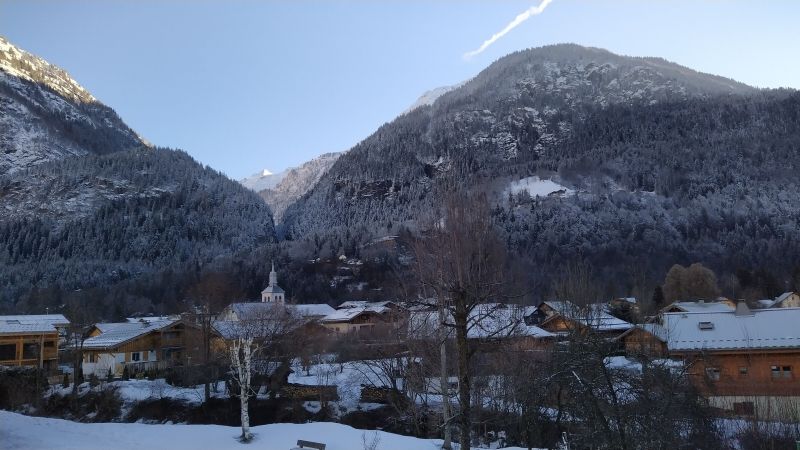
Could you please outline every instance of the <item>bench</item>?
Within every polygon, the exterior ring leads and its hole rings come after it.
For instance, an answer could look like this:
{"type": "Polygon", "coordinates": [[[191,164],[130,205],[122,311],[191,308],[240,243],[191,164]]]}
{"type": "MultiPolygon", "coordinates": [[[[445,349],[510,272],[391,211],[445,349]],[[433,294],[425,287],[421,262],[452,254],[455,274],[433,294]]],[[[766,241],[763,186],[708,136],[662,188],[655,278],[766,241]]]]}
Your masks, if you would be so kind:
{"type": "Polygon", "coordinates": [[[326,444],[319,443],[315,442],[302,440],[298,440],[296,445],[298,449],[302,449],[309,448],[307,449],[325,450],[326,446],[326,444]]]}

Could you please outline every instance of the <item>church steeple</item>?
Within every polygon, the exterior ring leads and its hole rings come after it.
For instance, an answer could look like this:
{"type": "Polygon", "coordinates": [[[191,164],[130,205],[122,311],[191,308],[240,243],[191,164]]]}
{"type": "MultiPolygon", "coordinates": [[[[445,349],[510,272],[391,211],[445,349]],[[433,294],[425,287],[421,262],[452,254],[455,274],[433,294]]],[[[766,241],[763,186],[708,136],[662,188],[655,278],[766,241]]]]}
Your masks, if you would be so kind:
{"type": "Polygon", "coordinates": [[[274,265],[274,261],[273,260],[271,271],[269,275],[269,286],[276,286],[277,284],[277,275],[275,271],[274,265]]]}
{"type": "Polygon", "coordinates": [[[269,284],[261,293],[261,302],[278,303],[284,303],[285,301],[284,294],[285,296],[284,290],[277,284],[277,273],[276,273],[273,260],[270,273],[269,274],[269,284]]]}

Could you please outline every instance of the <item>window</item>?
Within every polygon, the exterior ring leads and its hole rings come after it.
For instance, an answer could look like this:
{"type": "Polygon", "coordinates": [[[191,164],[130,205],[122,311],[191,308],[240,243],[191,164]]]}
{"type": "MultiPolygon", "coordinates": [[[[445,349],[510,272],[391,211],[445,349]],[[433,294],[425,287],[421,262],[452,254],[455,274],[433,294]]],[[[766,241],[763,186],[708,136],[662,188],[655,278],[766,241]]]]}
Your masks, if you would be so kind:
{"type": "Polygon", "coordinates": [[[703,322],[699,322],[697,327],[701,330],[713,330],[715,325],[711,322],[705,321],[703,322]]]}
{"type": "Polygon", "coordinates": [[[748,367],[744,366],[740,366],[742,367],[739,367],[739,376],[740,378],[744,378],[748,376],[748,367]]]}
{"type": "Polygon", "coordinates": [[[720,378],[721,372],[719,368],[706,368],[706,374],[709,379],[713,381],[718,381],[720,378]]]}
{"type": "Polygon", "coordinates": [[[754,415],[754,406],[753,402],[734,402],[733,405],[733,409],[735,414],[744,415],[754,415]]]}
{"type": "Polygon", "coordinates": [[[85,355],[86,360],[88,363],[92,363],[96,362],[96,355],[93,353],[89,353],[85,355]]]}
{"type": "Polygon", "coordinates": [[[782,366],[772,365],[771,368],[771,374],[773,379],[792,379],[792,366],[782,366]]]}
{"type": "Polygon", "coordinates": [[[23,346],[23,359],[39,359],[39,344],[35,343],[24,343],[23,346]]]}
{"type": "Polygon", "coordinates": [[[139,352],[131,352],[131,361],[137,362],[141,360],[141,353],[139,352]]]}
{"type": "Polygon", "coordinates": [[[0,346],[0,360],[16,360],[16,344],[5,344],[0,346]]]}

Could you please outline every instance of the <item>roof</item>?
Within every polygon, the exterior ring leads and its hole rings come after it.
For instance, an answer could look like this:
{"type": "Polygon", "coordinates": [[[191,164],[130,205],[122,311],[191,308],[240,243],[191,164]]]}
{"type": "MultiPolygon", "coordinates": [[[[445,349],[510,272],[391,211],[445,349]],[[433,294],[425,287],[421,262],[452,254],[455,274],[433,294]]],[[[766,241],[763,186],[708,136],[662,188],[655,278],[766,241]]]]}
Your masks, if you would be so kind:
{"type": "Polygon", "coordinates": [[[340,304],[337,309],[349,308],[362,307],[389,307],[396,304],[391,301],[375,301],[375,302],[356,300],[349,300],[351,301],[346,301],[340,304]]]}
{"type": "Polygon", "coordinates": [[[290,304],[255,301],[253,302],[248,302],[232,303],[229,307],[236,315],[240,319],[268,314],[275,308],[284,308],[288,311],[302,317],[314,317],[323,316],[335,312],[333,308],[326,304],[290,304]]]}
{"type": "Polygon", "coordinates": [[[144,319],[139,322],[99,323],[94,325],[101,331],[100,335],[88,338],[83,342],[83,349],[102,349],[114,347],[149,333],[163,329],[176,323],[180,319],[170,318],[162,318],[155,320],[148,320],[144,319]]]}
{"type": "Polygon", "coordinates": [[[673,308],[677,308],[684,312],[729,312],[734,310],[735,308],[728,303],[724,302],[687,301],[682,301],[678,302],[675,302],[671,304],[664,309],[665,311],[673,308]]]}
{"type": "Polygon", "coordinates": [[[279,294],[285,292],[282,288],[276,285],[268,285],[263,291],[262,289],[262,294],[267,293],[279,294]]]}
{"type": "MultiPolygon", "coordinates": [[[[550,338],[556,335],[534,325],[527,325],[524,320],[525,309],[516,305],[508,305],[493,303],[487,303],[474,308],[469,317],[467,337],[471,339],[497,339],[513,337],[521,337],[550,338]]],[[[438,311],[414,311],[410,315],[408,334],[416,336],[425,337],[432,337],[440,326],[438,311]]],[[[452,315],[448,312],[448,322],[452,322],[452,315]]],[[[452,333],[453,328],[448,328],[448,332],[452,333]]]]}
{"type": "Polygon", "coordinates": [[[800,348],[800,308],[778,308],[776,309],[753,309],[749,315],[736,315],[733,311],[692,313],[665,313],[661,316],[664,337],[670,351],[735,350],[800,348]]]}
{"type": "Polygon", "coordinates": [[[349,307],[338,309],[327,315],[320,320],[323,322],[344,322],[349,321],[362,314],[371,313],[381,315],[390,312],[390,309],[384,306],[362,306],[358,307],[349,307]]]}
{"type": "Polygon", "coordinates": [[[597,331],[624,331],[633,327],[632,324],[613,315],[608,312],[608,305],[604,304],[591,304],[584,307],[580,307],[570,302],[564,301],[546,301],[544,304],[556,311],[559,315],[584,325],[586,325],[597,331]]]}
{"type": "Polygon", "coordinates": [[[786,292],[775,298],[773,302],[771,303],[770,307],[775,307],[779,305],[792,296],[795,295],[795,292],[786,292]]]}
{"type": "Polygon", "coordinates": [[[45,315],[14,315],[0,316],[0,333],[49,333],[56,332],[58,327],[67,325],[70,323],[62,314],[49,314],[45,315]]]}

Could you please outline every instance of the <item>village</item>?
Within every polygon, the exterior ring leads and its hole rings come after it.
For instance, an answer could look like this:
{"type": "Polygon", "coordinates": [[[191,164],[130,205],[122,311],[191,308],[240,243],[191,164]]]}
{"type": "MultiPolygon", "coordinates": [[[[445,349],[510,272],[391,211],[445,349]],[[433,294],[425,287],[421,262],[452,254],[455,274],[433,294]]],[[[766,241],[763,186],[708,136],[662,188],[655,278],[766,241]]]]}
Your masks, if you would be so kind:
{"type": "MultiPolygon", "coordinates": [[[[772,299],[746,302],[727,299],[675,301],[651,315],[643,314],[636,298],[616,298],[604,303],[585,304],[562,300],[544,301],[538,306],[485,302],[468,310],[467,349],[457,347],[452,311],[432,299],[365,301],[346,301],[335,307],[324,304],[294,304],[288,301],[273,266],[260,299],[233,302],[215,315],[198,307],[179,315],[127,318],[124,322],[79,324],[60,314],[0,316],[0,365],[34,369],[50,382],[50,396],[81,395],[96,389],[116,387],[124,396],[137,386],[151,390],[123,398],[129,410],[137,400],[152,400],[154,383],[161,387],[156,396],[203,404],[214,400],[238,398],[243,419],[256,425],[273,421],[338,420],[367,428],[392,428],[417,435],[434,434],[459,412],[460,383],[470,383],[473,413],[480,418],[473,431],[484,445],[501,442],[509,432],[557,436],[578,425],[569,421],[570,408],[580,407],[578,388],[593,382],[598,369],[613,379],[609,393],[620,397],[609,401],[603,392],[597,396],[610,404],[635,404],[634,379],[641,390],[665,389],[658,381],[648,380],[648,373],[663,369],[678,382],[669,395],[697,395],[717,419],[797,423],[800,419],[800,294],[791,291],[772,299]],[[535,415],[548,424],[512,425],[509,415],[525,417],[532,412],[518,409],[514,403],[537,407],[535,415]],[[273,401],[287,412],[264,414],[248,401],[273,401]],[[468,377],[456,367],[456,354],[464,349],[471,357],[468,377]],[[571,387],[561,377],[564,373],[579,384],[571,387]]],[[[166,419],[155,414],[148,419],[157,423],[166,419]]]]}

